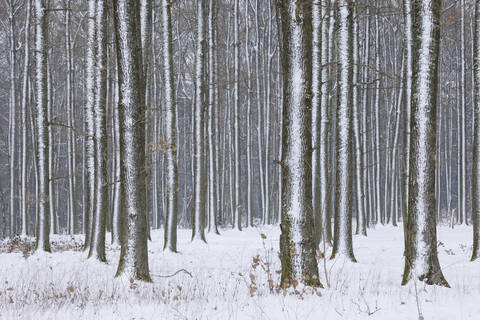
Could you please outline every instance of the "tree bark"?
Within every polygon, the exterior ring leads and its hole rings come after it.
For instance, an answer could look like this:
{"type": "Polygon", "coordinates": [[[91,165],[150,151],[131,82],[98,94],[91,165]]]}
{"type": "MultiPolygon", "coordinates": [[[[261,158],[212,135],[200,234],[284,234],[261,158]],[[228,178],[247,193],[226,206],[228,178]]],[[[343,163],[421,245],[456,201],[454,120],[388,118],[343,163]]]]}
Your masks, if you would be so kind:
{"type": "Polygon", "coordinates": [[[281,45],[283,72],[283,106],[282,169],[282,214],[280,244],[280,253],[282,268],[281,282],[282,286],[288,286],[299,282],[313,286],[321,286],[318,276],[318,268],[315,254],[314,229],[313,223],[314,219],[311,203],[312,191],[311,152],[311,137],[309,130],[311,123],[311,89],[312,75],[311,67],[312,33],[311,4],[307,1],[296,1],[284,0],[279,2],[282,24],[282,41],[281,45]]]}
{"type": "Polygon", "coordinates": [[[412,92],[411,135],[409,195],[407,230],[407,245],[405,255],[405,266],[402,284],[406,284],[412,276],[427,284],[434,285],[449,286],[442,273],[438,259],[437,250],[435,196],[436,124],[437,90],[440,25],[439,26],[441,2],[433,0],[414,0],[412,9],[413,17],[412,37],[413,41],[412,92]]]}

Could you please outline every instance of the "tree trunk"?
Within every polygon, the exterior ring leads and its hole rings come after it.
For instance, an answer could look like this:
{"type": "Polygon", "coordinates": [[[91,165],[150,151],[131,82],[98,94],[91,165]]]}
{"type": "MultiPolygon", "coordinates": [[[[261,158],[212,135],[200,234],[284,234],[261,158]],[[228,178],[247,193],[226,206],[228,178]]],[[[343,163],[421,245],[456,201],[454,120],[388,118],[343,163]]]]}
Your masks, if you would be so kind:
{"type": "Polygon", "coordinates": [[[435,195],[436,121],[437,92],[440,25],[439,26],[441,2],[432,0],[413,0],[413,23],[412,36],[413,40],[412,95],[411,134],[409,195],[407,230],[407,245],[405,253],[405,266],[402,284],[406,284],[412,276],[431,285],[449,286],[442,273],[437,254],[435,195]]]}
{"type": "Polygon", "coordinates": [[[24,238],[28,233],[27,202],[28,198],[27,183],[27,175],[28,149],[27,138],[28,132],[27,127],[28,119],[27,110],[29,91],[29,75],[30,53],[30,25],[31,5],[31,1],[27,0],[26,5],[25,39],[24,49],[25,51],[23,79],[21,119],[22,123],[22,158],[21,165],[22,163],[21,172],[21,211],[22,223],[21,234],[24,238]]]}
{"type": "Polygon", "coordinates": [[[350,165],[353,159],[352,154],[352,112],[353,92],[352,88],[353,72],[353,41],[352,4],[347,0],[337,0],[337,16],[338,26],[336,38],[337,38],[337,56],[338,62],[337,77],[338,85],[337,112],[336,170],[335,207],[334,238],[331,260],[338,255],[343,255],[352,261],[356,262],[353,252],[352,241],[352,198],[351,194],[352,188],[352,173],[350,169],[350,165]]]}
{"type": "Polygon", "coordinates": [[[35,0],[35,21],[36,35],[35,46],[36,68],[36,133],[37,139],[36,154],[38,169],[39,195],[38,200],[39,208],[37,224],[37,233],[36,250],[50,252],[50,246],[49,235],[50,231],[49,180],[49,159],[48,146],[49,142],[47,126],[48,126],[47,107],[47,58],[48,36],[47,29],[48,21],[46,0],[35,0]]]}
{"type": "Polygon", "coordinates": [[[118,65],[120,78],[120,94],[119,113],[121,126],[120,137],[120,148],[125,151],[121,160],[121,180],[124,185],[125,205],[123,212],[125,216],[125,231],[126,239],[121,248],[120,259],[117,272],[117,276],[124,274],[131,278],[146,281],[151,281],[148,264],[147,233],[147,210],[145,184],[146,173],[145,168],[146,161],[145,144],[145,120],[144,81],[142,58],[141,42],[136,35],[140,34],[140,10],[138,1],[130,0],[114,0],[114,16],[116,28],[119,35],[117,44],[119,53],[118,65]]]}
{"type": "Polygon", "coordinates": [[[281,43],[284,87],[283,96],[283,106],[282,169],[282,214],[280,244],[280,252],[282,268],[281,282],[284,287],[300,282],[314,286],[321,286],[318,276],[318,268],[315,254],[314,229],[314,218],[311,204],[312,188],[311,155],[311,136],[309,132],[311,124],[311,83],[312,79],[311,66],[311,40],[312,36],[311,5],[307,1],[295,2],[288,0],[279,1],[282,24],[282,32],[283,38],[281,43]]]}
{"type": "Polygon", "coordinates": [[[477,260],[479,255],[480,239],[480,0],[475,0],[474,39],[473,37],[474,45],[474,83],[474,102],[473,106],[475,115],[474,122],[473,162],[472,191],[472,211],[473,233],[473,248],[471,261],[477,260]]]}
{"type": "Polygon", "coordinates": [[[171,11],[171,4],[169,0],[162,0],[163,41],[163,63],[164,95],[166,112],[165,113],[165,132],[167,172],[166,171],[167,210],[165,232],[165,241],[164,248],[173,252],[177,251],[176,245],[177,239],[177,215],[178,207],[177,203],[178,191],[177,156],[176,127],[176,105],[174,83],[173,56],[172,53],[172,34],[171,11]]]}
{"type": "Polygon", "coordinates": [[[205,214],[206,208],[205,171],[204,129],[205,107],[205,103],[204,99],[205,87],[203,77],[205,70],[204,58],[205,52],[205,38],[204,5],[202,0],[196,0],[197,10],[197,36],[196,41],[195,95],[194,126],[194,198],[192,240],[198,240],[205,241],[205,214]]]}
{"type": "Polygon", "coordinates": [[[106,30],[107,24],[107,7],[106,0],[97,0],[96,15],[96,75],[95,79],[96,83],[96,93],[94,110],[95,120],[95,139],[96,189],[94,218],[92,230],[92,239],[90,245],[89,257],[93,255],[99,260],[104,262],[106,261],[105,250],[105,242],[106,222],[108,211],[108,192],[107,149],[106,90],[107,70],[106,62],[107,54],[106,50],[107,42],[106,30]]]}

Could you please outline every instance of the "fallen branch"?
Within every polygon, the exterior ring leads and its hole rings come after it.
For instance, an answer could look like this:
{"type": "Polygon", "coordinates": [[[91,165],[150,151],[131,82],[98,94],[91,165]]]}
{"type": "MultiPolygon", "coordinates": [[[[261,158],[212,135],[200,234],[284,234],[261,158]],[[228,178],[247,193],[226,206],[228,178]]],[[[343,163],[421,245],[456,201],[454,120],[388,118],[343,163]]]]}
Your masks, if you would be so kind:
{"type": "Polygon", "coordinates": [[[192,274],[188,271],[185,269],[181,269],[179,270],[174,273],[170,275],[162,275],[150,274],[153,276],[161,278],[169,278],[174,276],[181,272],[183,272],[190,276],[192,278],[193,278],[192,274]]]}

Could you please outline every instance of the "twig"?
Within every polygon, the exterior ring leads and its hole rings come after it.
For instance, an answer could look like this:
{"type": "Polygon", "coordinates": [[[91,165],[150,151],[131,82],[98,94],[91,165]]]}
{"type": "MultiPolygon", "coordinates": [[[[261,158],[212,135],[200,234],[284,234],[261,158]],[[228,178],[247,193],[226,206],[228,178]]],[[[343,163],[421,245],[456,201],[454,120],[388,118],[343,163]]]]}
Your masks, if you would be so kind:
{"type": "Polygon", "coordinates": [[[170,275],[162,275],[150,274],[153,276],[161,278],[167,278],[172,277],[176,275],[181,272],[183,272],[190,276],[192,279],[193,277],[193,276],[190,272],[185,269],[180,269],[174,273],[170,275]]]}

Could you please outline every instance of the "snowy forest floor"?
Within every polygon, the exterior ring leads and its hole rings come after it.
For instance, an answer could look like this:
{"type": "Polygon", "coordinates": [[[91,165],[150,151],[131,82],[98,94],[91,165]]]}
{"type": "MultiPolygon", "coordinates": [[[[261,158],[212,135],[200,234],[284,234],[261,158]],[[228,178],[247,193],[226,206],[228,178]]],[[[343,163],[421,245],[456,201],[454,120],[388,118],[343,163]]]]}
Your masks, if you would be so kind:
{"type": "Polygon", "coordinates": [[[178,241],[179,254],[163,252],[163,230],[152,231],[152,240],[149,244],[149,263],[154,283],[137,283],[124,278],[114,278],[120,249],[109,246],[107,250],[108,263],[104,264],[85,257],[87,253],[80,251],[82,237],[54,236],[54,254],[29,254],[30,247],[0,243],[0,319],[223,319],[349,319],[375,319],[390,320],[419,319],[418,307],[426,320],[458,319],[480,319],[480,263],[469,262],[471,251],[471,227],[458,226],[454,230],[439,226],[438,241],[439,257],[444,273],[452,288],[427,287],[420,283],[411,282],[403,288],[400,284],[403,267],[403,234],[401,228],[381,227],[369,231],[369,237],[354,236],[354,249],[358,264],[348,263],[341,257],[333,261],[320,259],[319,266],[322,284],[327,288],[326,269],[330,288],[306,292],[297,287],[299,292],[278,290],[279,274],[278,244],[279,226],[247,229],[243,231],[221,230],[222,236],[208,235],[208,244],[190,242],[191,230],[179,230],[178,241]],[[173,274],[180,269],[186,269],[192,276],[183,271],[171,277],[159,277],[173,274]]]}

